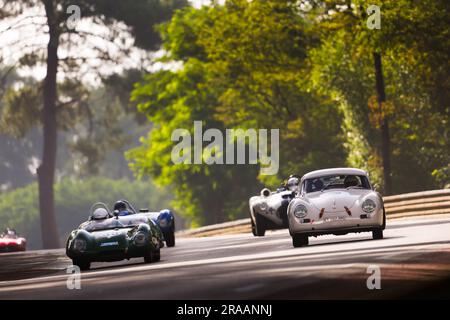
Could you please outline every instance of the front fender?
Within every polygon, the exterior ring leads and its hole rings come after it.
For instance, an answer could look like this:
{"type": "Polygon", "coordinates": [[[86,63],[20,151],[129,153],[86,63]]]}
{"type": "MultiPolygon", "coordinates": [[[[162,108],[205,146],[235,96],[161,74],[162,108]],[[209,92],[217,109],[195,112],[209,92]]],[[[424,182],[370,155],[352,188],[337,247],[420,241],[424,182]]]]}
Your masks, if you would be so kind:
{"type": "Polygon", "coordinates": [[[73,241],[76,239],[84,239],[86,242],[86,250],[88,250],[92,249],[95,244],[95,240],[93,238],[90,234],[90,233],[83,229],[76,229],[71,232],[67,240],[66,245],[66,253],[70,258],[72,251],[73,253],[73,241]]]}
{"type": "Polygon", "coordinates": [[[363,204],[365,200],[369,199],[375,202],[376,206],[376,211],[377,211],[384,208],[384,204],[383,200],[381,196],[378,192],[372,191],[366,194],[362,195],[358,200],[357,199],[350,209],[353,212],[355,212],[359,214],[364,214],[366,213],[362,211],[362,204],[363,204]]]}
{"type": "Polygon", "coordinates": [[[170,209],[164,209],[162,210],[161,210],[156,221],[155,221],[159,226],[163,233],[164,232],[169,232],[173,231],[174,227],[174,216],[170,209]]]}
{"type": "Polygon", "coordinates": [[[306,200],[302,198],[295,198],[289,203],[288,207],[287,212],[289,224],[290,225],[295,222],[299,222],[300,219],[313,219],[311,220],[317,219],[319,215],[319,211],[308,201],[304,201],[306,200]],[[297,218],[294,214],[294,209],[300,204],[304,205],[307,209],[307,215],[303,218],[297,218]]]}
{"type": "Polygon", "coordinates": [[[160,227],[156,222],[151,219],[150,218],[149,225],[150,231],[152,235],[153,236],[159,241],[161,249],[163,246],[164,248],[164,241],[163,243],[164,238],[163,233],[160,227]]]}

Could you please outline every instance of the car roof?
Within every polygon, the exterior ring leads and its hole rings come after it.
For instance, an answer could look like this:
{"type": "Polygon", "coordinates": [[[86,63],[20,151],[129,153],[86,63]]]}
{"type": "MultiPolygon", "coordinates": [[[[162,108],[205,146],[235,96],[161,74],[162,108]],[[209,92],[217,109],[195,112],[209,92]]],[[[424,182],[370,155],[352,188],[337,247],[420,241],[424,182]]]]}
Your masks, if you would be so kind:
{"type": "Polygon", "coordinates": [[[362,175],[366,176],[368,175],[366,171],[360,169],[354,168],[327,168],[329,169],[324,169],[312,171],[306,174],[302,177],[302,180],[307,179],[320,177],[324,176],[340,174],[347,175],[362,175]]]}

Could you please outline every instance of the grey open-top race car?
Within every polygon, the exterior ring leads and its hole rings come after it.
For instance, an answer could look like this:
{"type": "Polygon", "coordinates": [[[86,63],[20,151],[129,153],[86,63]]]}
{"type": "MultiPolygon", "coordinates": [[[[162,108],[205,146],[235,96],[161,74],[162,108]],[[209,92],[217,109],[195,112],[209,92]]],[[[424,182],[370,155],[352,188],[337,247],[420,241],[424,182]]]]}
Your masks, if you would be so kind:
{"type": "Polygon", "coordinates": [[[290,202],[294,198],[300,182],[300,177],[296,175],[291,175],[285,184],[284,184],[274,192],[272,192],[268,189],[264,188],[259,196],[254,196],[249,199],[250,214],[252,231],[253,235],[258,236],[264,236],[266,230],[280,229],[288,227],[287,208],[290,202]]]}

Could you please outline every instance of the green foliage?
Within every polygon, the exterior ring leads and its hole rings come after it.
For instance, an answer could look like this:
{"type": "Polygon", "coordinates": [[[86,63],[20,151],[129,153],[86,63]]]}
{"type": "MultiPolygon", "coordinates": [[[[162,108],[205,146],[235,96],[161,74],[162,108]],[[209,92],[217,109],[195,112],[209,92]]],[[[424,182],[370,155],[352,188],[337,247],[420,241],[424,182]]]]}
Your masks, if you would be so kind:
{"type": "MultiPolygon", "coordinates": [[[[320,46],[311,50],[309,59],[312,66],[311,77],[313,89],[333,99],[336,107],[340,109],[343,115],[342,124],[342,129],[345,139],[342,145],[347,151],[347,165],[368,170],[371,174],[371,180],[375,183],[382,185],[382,176],[381,161],[377,147],[379,143],[379,133],[371,126],[368,102],[375,93],[374,69],[372,59],[372,52],[363,44],[359,44],[353,40],[355,35],[352,29],[348,30],[347,16],[343,15],[343,21],[336,20],[347,26],[335,30],[336,24],[328,21],[324,23],[324,30],[321,31],[323,39],[320,46]],[[329,33],[325,32],[326,28],[330,28],[329,33]]],[[[360,29],[359,23],[354,27],[360,29]]]]}
{"type": "MultiPolygon", "coordinates": [[[[151,128],[143,114],[137,112],[135,106],[129,102],[130,94],[134,84],[141,76],[141,71],[133,69],[120,74],[113,75],[104,80],[104,84],[96,88],[89,88],[74,80],[64,82],[59,85],[58,118],[59,131],[57,168],[59,175],[64,177],[81,178],[98,175],[110,178],[133,177],[124,157],[125,150],[138,144],[138,138],[151,128]]],[[[12,72],[6,73],[10,68],[5,68],[5,74],[0,69],[0,76],[4,76],[7,89],[0,103],[0,147],[4,152],[0,153],[0,190],[9,190],[29,184],[34,180],[34,169],[28,167],[39,158],[42,151],[41,124],[42,97],[40,85],[33,79],[19,77],[12,72]]]]}
{"type": "MultiPolygon", "coordinates": [[[[75,228],[89,216],[90,207],[96,202],[105,202],[111,210],[115,201],[123,198],[128,200],[137,208],[146,208],[157,211],[167,207],[171,195],[164,190],[156,187],[153,183],[146,181],[130,181],[126,179],[113,180],[97,177],[93,177],[85,180],[77,180],[65,179],[55,185],[55,203],[57,215],[57,221],[60,231],[61,243],[65,243],[68,233],[75,228]]],[[[33,183],[25,187],[4,193],[0,193],[0,228],[10,227],[14,228],[28,239],[29,247],[36,249],[41,247],[39,210],[37,185],[33,183]]]]}
{"type": "Polygon", "coordinates": [[[1,118],[0,119],[0,128],[1,132],[17,138],[22,138],[33,127],[40,123],[41,109],[41,103],[37,102],[41,100],[40,89],[37,87],[26,86],[17,90],[7,90],[3,99],[5,106],[0,109],[1,118]]]}
{"type": "Polygon", "coordinates": [[[372,4],[378,4],[370,1],[352,1],[353,6],[349,7],[338,1],[326,1],[327,9],[332,9],[336,13],[328,14],[320,8],[313,11],[314,15],[320,12],[326,17],[318,24],[320,28],[322,45],[310,52],[313,68],[312,77],[315,89],[337,99],[344,114],[344,127],[347,139],[344,144],[348,151],[347,163],[368,169],[377,183],[383,186],[380,152],[380,134],[379,127],[380,119],[385,117],[389,118],[391,141],[393,192],[397,193],[435,188],[441,185],[435,171],[447,166],[450,162],[449,122],[450,118],[449,95],[449,62],[450,42],[448,36],[448,23],[449,15],[445,1],[393,1],[381,2],[381,30],[371,30],[366,27],[366,8],[372,4]],[[376,95],[372,54],[375,50],[382,54],[387,100],[380,110],[376,102],[376,95]]]}
{"type": "Polygon", "coordinates": [[[436,169],[432,172],[432,176],[436,179],[442,188],[450,188],[450,165],[447,166],[442,168],[436,169]]]}
{"type": "Polygon", "coordinates": [[[132,162],[131,166],[140,177],[147,175],[153,176],[156,183],[165,186],[170,186],[174,193],[173,206],[179,213],[190,220],[192,226],[207,223],[214,223],[244,215],[243,204],[250,190],[257,192],[259,185],[254,182],[258,168],[244,165],[237,166],[199,165],[173,165],[171,158],[171,152],[175,143],[171,141],[172,131],[178,128],[185,128],[193,134],[193,121],[199,119],[203,121],[205,130],[211,127],[224,130],[223,124],[214,119],[214,108],[217,103],[216,89],[208,85],[208,68],[197,59],[190,58],[185,64],[183,69],[177,72],[163,71],[145,76],[144,81],[136,86],[131,98],[138,104],[139,111],[146,113],[149,119],[155,126],[149,134],[147,139],[142,139],[142,146],[128,152],[128,157],[132,162]]]}
{"type": "MultiPolygon", "coordinates": [[[[118,50],[129,35],[123,31],[125,25],[133,38],[129,47],[138,47],[149,50],[159,49],[161,40],[154,26],[169,19],[175,10],[187,5],[187,0],[144,0],[122,1],[96,0],[92,1],[80,0],[43,1],[39,0],[10,0],[0,2],[0,17],[4,18],[4,24],[9,27],[2,31],[6,39],[15,37],[14,32],[21,32],[20,28],[25,26],[32,27],[36,30],[32,36],[48,35],[48,28],[43,28],[31,19],[25,19],[19,23],[12,20],[23,13],[28,17],[45,15],[44,5],[53,2],[56,33],[59,39],[59,51],[66,52],[58,59],[57,95],[55,103],[56,117],[59,137],[58,142],[58,163],[63,164],[58,167],[61,175],[83,177],[89,175],[106,173],[100,166],[104,162],[111,164],[111,160],[106,158],[115,151],[114,158],[123,160],[117,165],[121,167],[127,166],[122,156],[125,146],[129,147],[134,145],[135,133],[144,128],[148,130],[148,123],[139,128],[139,124],[143,125],[143,116],[137,113],[129,104],[129,95],[133,84],[142,75],[140,70],[126,70],[120,75],[105,76],[103,62],[119,64],[130,53],[129,48],[118,50]],[[69,29],[67,21],[70,15],[66,10],[72,4],[80,7],[82,22],[92,26],[92,30],[69,29]],[[104,84],[98,88],[92,88],[81,81],[87,69],[91,77],[97,74],[104,84]],[[109,41],[114,46],[115,50],[110,50],[103,44],[109,41]],[[110,31],[107,35],[101,32],[108,27],[110,31]],[[96,67],[101,60],[101,71],[96,67]],[[90,52],[85,56],[81,51],[90,52]],[[79,46],[82,50],[73,50],[79,46]]],[[[0,134],[0,139],[5,140],[11,145],[12,137],[22,140],[16,144],[31,146],[30,135],[40,134],[43,121],[43,82],[18,76],[16,70],[29,69],[33,67],[46,67],[46,45],[30,44],[30,36],[11,41],[13,47],[6,51],[0,48],[0,134]],[[3,66],[10,49],[14,51],[14,66],[3,66]]],[[[11,180],[3,181],[4,174],[2,169],[0,186],[9,188],[22,184],[11,180]]],[[[12,157],[2,154],[0,168],[8,167],[12,157]]],[[[19,170],[27,171],[23,164],[31,161],[28,150],[22,150],[27,152],[20,164],[19,170]]],[[[40,158],[42,139],[39,145],[33,145],[33,157],[40,158]]],[[[20,153],[15,146],[4,152],[20,153]]],[[[129,175],[128,170],[122,176],[129,175]]],[[[0,141],[3,146],[6,141],[0,141]]],[[[12,168],[8,173],[16,170],[12,168]]]]}
{"type": "Polygon", "coordinates": [[[102,16],[106,24],[112,27],[115,21],[119,21],[124,23],[130,27],[132,34],[136,40],[135,44],[140,47],[145,49],[152,50],[158,49],[160,42],[159,33],[155,30],[154,25],[168,20],[172,15],[174,10],[184,7],[188,4],[187,0],[139,0],[125,1],[95,0],[66,0],[62,7],[66,8],[69,5],[78,5],[81,9],[82,15],[86,17],[93,16],[102,16]]]}
{"type": "MultiPolygon", "coordinates": [[[[95,65],[83,65],[87,60],[95,59],[98,72],[104,62],[120,64],[130,53],[131,49],[138,47],[149,49],[158,49],[159,38],[154,29],[154,24],[163,22],[171,16],[174,9],[186,5],[186,0],[159,1],[153,0],[119,1],[114,2],[102,0],[90,1],[76,0],[72,1],[34,0],[11,0],[7,3],[0,1],[0,17],[19,17],[20,22],[9,20],[10,26],[1,32],[13,31],[26,20],[35,21],[27,18],[45,14],[46,20],[45,27],[35,27],[36,32],[32,37],[39,38],[48,36],[49,44],[35,49],[35,44],[30,42],[30,37],[21,37],[16,41],[12,41],[15,61],[22,67],[40,64],[47,67],[47,73],[42,85],[36,86],[36,90],[9,88],[14,91],[8,107],[1,107],[2,118],[9,118],[7,123],[2,123],[3,131],[11,134],[10,124],[17,125],[13,133],[22,137],[37,124],[42,124],[44,134],[42,162],[38,169],[41,217],[47,219],[41,225],[45,247],[58,247],[58,242],[55,221],[55,207],[52,195],[57,151],[58,129],[67,131],[92,115],[87,104],[89,93],[81,82],[81,74],[88,70],[92,75],[92,69],[96,69],[95,65]],[[110,27],[110,32],[105,36],[69,27],[67,7],[76,5],[82,14],[80,18],[89,23],[92,30],[110,27]],[[37,52],[44,52],[46,47],[47,56],[37,54],[33,56],[29,55],[30,47],[37,52]],[[24,19],[20,19],[20,15],[28,10],[33,12],[24,19]],[[59,81],[58,69],[64,71],[63,82],[59,81]],[[65,51],[66,58],[58,57],[58,52],[65,51]],[[126,29],[130,31],[133,39],[128,39],[126,29]],[[33,112],[14,112],[34,108],[33,112]],[[99,42],[98,38],[105,40],[109,45],[99,42]],[[79,55],[82,51],[90,53],[86,55],[79,55]],[[43,99],[30,99],[40,95],[43,99]],[[22,118],[14,118],[18,113],[22,118]],[[114,50],[109,49],[115,44],[114,50]],[[90,36],[92,41],[86,41],[90,36]],[[122,49],[119,43],[125,46],[122,49]]],[[[88,154],[98,162],[103,150],[98,153],[97,144],[90,144],[88,138],[75,136],[75,140],[81,141],[77,150],[88,154]]],[[[4,50],[0,49],[1,61],[3,61],[4,50]]],[[[1,91],[0,99],[4,97],[1,91]]],[[[91,174],[93,168],[88,168],[91,174]]]]}

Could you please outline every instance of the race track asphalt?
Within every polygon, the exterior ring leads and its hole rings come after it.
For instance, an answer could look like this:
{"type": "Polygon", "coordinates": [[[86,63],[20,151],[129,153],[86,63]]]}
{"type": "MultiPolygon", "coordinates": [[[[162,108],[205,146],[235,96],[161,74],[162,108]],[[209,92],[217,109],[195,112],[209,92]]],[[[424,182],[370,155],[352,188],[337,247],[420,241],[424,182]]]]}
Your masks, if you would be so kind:
{"type": "Polygon", "coordinates": [[[92,263],[92,269],[81,274],[81,289],[68,290],[66,269],[71,263],[62,250],[36,251],[0,254],[0,299],[315,299],[347,299],[450,298],[450,216],[434,217],[389,221],[383,240],[372,240],[371,233],[350,234],[343,236],[323,236],[311,239],[308,247],[294,248],[287,230],[267,232],[265,237],[256,238],[249,234],[243,234],[198,238],[178,238],[176,247],[162,249],[160,262],[145,265],[142,258],[113,263],[92,263]],[[367,280],[379,267],[381,289],[368,289],[367,280]]]}

